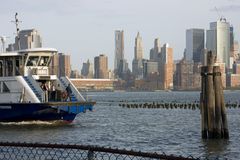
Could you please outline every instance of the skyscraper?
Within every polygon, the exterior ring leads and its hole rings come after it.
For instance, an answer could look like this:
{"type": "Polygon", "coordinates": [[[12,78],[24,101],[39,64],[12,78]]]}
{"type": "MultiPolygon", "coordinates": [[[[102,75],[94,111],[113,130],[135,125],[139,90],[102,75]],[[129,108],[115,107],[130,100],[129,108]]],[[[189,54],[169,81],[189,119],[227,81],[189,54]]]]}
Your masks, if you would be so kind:
{"type": "Polygon", "coordinates": [[[84,62],[82,67],[81,74],[84,78],[93,78],[93,64],[88,60],[86,63],[84,62]]]}
{"type": "Polygon", "coordinates": [[[38,48],[42,47],[42,39],[40,33],[35,29],[29,29],[27,30],[21,30],[19,33],[19,42],[17,37],[15,37],[15,42],[14,44],[10,44],[8,48],[7,47],[7,51],[20,50],[25,49],[38,48]]]}
{"type": "Polygon", "coordinates": [[[201,58],[203,53],[204,47],[204,41],[205,43],[204,36],[204,29],[190,29],[186,30],[186,60],[188,61],[192,61],[192,60],[196,63],[197,63],[201,62],[201,58]]]}
{"type": "Polygon", "coordinates": [[[143,50],[143,46],[142,37],[141,37],[139,32],[138,31],[137,36],[135,39],[134,55],[134,59],[143,59],[143,53],[144,55],[143,50]]]}
{"type": "Polygon", "coordinates": [[[71,73],[71,66],[70,59],[70,55],[67,55],[63,53],[59,53],[55,55],[52,58],[51,64],[50,66],[51,70],[51,74],[55,74],[59,77],[66,76],[70,77],[71,73]]]}
{"type": "Polygon", "coordinates": [[[57,75],[58,78],[59,76],[59,55],[57,54],[55,54],[52,58],[50,66],[51,69],[50,72],[52,75],[57,75]]]}
{"type": "Polygon", "coordinates": [[[150,60],[153,61],[157,62],[158,60],[158,56],[161,51],[160,40],[161,39],[157,38],[154,40],[154,49],[153,47],[150,51],[150,60]]]}
{"type": "Polygon", "coordinates": [[[66,76],[70,77],[71,73],[71,66],[70,59],[70,55],[69,55],[62,53],[57,54],[59,55],[59,75],[60,77],[65,76],[66,76]]]}
{"type": "Polygon", "coordinates": [[[105,54],[100,54],[100,55],[94,58],[94,78],[101,79],[107,79],[109,78],[108,74],[109,76],[108,71],[108,60],[107,56],[103,55],[105,54]]]}
{"type": "Polygon", "coordinates": [[[230,26],[230,49],[232,53],[234,49],[234,30],[233,26],[230,26]]]}
{"type": "Polygon", "coordinates": [[[159,58],[159,67],[160,81],[162,84],[162,88],[165,89],[171,89],[173,86],[173,49],[168,45],[170,44],[164,44],[162,48],[161,47],[161,52],[159,58]]]}
{"type": "Polygon", "coordinates": [[[138,31],[137,37],[135,39],[134,55],[134,58],[132,64],[132,71],[133,75],[137,78],[142,78],[143,76],[143,61],[142,63],[143,57],[143,45],[142,38],[139,33],[138,31]]]}
{"type": "Polygon", "coordinates": [[[217,62],[221,63],[225,63],[226,68],[227,67],[231,67],[229,66],[230,62],[230,26],[228,22],[227,22],[225,18],[222,18],[216,22],[214,22],[210,23],[210,30],[207,30],[207,39],[206,46],[208,50],[212,50],[213,52],[217,54],[217,62]]]}
{"type": "Polygon", "coordinates": [[[121,64],[120,63],[123,59],[124,61],[124,31],[116,30],[115,33],[115,54],[114,67],[114,71],[116,75],[122,74],[120,73],[119,72],[124,69],[120,68],[121,64]]]}

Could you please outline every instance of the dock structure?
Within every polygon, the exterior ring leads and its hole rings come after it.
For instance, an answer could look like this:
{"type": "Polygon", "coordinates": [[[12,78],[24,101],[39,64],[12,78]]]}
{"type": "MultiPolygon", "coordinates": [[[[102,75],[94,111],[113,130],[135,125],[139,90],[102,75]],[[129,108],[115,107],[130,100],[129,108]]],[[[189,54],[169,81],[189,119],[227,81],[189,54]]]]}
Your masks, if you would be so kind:
{"type": "Polygon", "coordinates": [[[227,118],[224,100],[223,90],[222,83],[220,68],[219,66],[214,66],[216,58],[215,54],[213,54],[210,50],[207,55],[207,66],[205,66],[201,67],[201,74],[202,78],[201,89],[200,100],[201,118],[202,138],[205,139],[210,139],[221,138],[228,139],[229,137],[227,118]]]}

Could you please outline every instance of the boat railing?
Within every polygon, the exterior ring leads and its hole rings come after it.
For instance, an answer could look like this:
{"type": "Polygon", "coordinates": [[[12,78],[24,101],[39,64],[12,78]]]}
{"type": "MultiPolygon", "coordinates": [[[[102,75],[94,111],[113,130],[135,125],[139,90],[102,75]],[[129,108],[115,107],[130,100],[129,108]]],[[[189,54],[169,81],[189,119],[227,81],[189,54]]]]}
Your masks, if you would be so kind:
{"type": "Polygon", "coordinates": [[[69,86],[71,90],[73,95],[75,96],[78,101],[87,101],[85,99],[78,90],[73,84],[70,79],[66,76],[67,77],[60,77],[60,79],[59,79],[63,86],[63,87],[67,88],[69,86]]]}
{"type": "Polygon", "coordinates": [[[36,96],[39,100],[41,102],[45,102],[45,94],[44,92],[39,85],[34,79],[32,76],[24,76],[23,78],[28,85],[32,91],[36,96]]]}
{"type": "Polygon", "coordinates": [[[19,102],[21,101],[22,92],[16,92],[6,93],[2,92],[0,95],[1,102],[4,103],[10,103],[8,102],[12,103],[19,102]]]}

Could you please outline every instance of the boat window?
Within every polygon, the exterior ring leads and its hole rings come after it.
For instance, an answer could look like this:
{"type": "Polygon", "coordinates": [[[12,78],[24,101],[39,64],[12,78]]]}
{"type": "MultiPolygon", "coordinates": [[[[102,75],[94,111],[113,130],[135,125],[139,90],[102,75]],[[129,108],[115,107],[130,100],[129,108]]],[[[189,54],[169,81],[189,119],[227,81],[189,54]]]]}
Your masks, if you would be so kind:
{"type": "Polygon", "coordinates": [[[12,76],[13,74],[13,63],[12,59],[8,58],[6,58],[6,66],[5,70],[6,72],[6,76],[12,76]]]}
{"type": "Polygon", "coordinates": [[[10,91],[5,82],[3,82],[3,87],[2,85],[3,89],[3,92],[8,92],[9,94],[10,91]]]}
{"type": "Polygon", "coordinates": [[[47,66],[48,64],[49,57],[47,56],[42,56],[39,63],[39,66],[47,66]]]}
{"type": "Polygon", "coordinates": [[[4,61],[0,60],[0,77],[4,76],[3,75],[3,62],[4,61]]]}
{"type": "Polygon", "coordinates": [[[28,59],[27,66],[36,66],[39,58],[39,56],[30,56],[28,59]]]}
{"type": "Polygon", "coordinates": [[[20,61],[19,57],[16,57],[15,62],[16,66],[15,67],[15,71],[16,73],[14,74],[19,75],[20,75],[20,61]]]}

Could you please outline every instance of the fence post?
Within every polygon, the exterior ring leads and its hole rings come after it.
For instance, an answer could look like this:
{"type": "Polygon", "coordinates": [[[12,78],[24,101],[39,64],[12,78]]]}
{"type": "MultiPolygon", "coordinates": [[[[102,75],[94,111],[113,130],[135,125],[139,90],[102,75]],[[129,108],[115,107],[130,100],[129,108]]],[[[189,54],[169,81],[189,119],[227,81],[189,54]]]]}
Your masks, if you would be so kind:
{"type": "Polygon", "coordinates": [[[94,160],[94,152],[90,149],[89,148],[87,156],[88,160],[94,160]]]}

